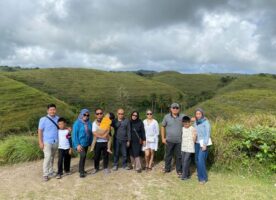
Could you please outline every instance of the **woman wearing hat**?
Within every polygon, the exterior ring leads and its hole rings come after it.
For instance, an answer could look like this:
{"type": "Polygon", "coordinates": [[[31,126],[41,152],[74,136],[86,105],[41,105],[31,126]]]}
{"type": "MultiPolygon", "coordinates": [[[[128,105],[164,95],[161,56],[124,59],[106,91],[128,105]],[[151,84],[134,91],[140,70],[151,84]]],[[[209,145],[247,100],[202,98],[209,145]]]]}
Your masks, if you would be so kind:
{"type": "Polygon", "coordinates": [[[79,165],[79,169],[80,177],[83,178],[85,177],[85,169],[84,171],[86,157],[87,151],[89,146],[91,145],[93,137],[92,136],[92,124],[90,120],[89,119],[90,115],[90,111],[87,109],[83,109],[80,113],[77,120],[74,122],[73,129],[73,145],[74,147],[80,155],[79,165]]]}
{"type": "Polygon", "coordinates": [[[208,180],[207,172],[206,167],[206,162],[208,154],[208,146],[211,145],[210,141],[211,127],[209,122],[205,116],[204,117],[204,112],[201,108],[197,108],[195,112],[195,126],[197,133],[197,138],[195,146],[195,160],[197,167],[197,169],[198,179],[201,184],[205,184],[208,180]]]}

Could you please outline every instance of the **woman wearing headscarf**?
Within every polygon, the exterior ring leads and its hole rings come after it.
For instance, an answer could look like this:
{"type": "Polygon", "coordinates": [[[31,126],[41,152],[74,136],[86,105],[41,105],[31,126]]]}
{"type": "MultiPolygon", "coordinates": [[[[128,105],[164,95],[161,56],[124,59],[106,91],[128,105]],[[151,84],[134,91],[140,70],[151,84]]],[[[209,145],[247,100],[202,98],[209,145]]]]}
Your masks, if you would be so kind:
{"type": "Polygon", "coordinates": [[[87,109],[82,109],[79,115],[77,120],[74,122],[73,129],[73,145],[74,147],[80,155],[79,165],[79,169],[80,177],[83,178],[85,177],[85,169],[84,171],[86,156],[88,148],[91,144],[93,139],[92,132],[92,124],[89,118],[90,116],[90,111],[87,109]]]}
{"type": "Polygon", "coordinates": [[[198,179],[201,184],[205,184],[208,180],[207,172],[206,167],[206,162],[208,154],[208,145],[210,145],[210,141],[211,127],[209,122],[207,118],[205,117],[204,112],[201,108],[197,108],[195,112],[195,126],[197,133],[197,138],[195,146],[195,160],[197,167],[197,169],[198,179]]]}
{"type": "Polygon", "coordinates": [[[131,135],[130,154],[131,158],[134,164],[134,166],[135,170],[139,173],[141,173],[142,169],[140,157],[142,147],[145,143],[146,137],[145,139],[145,134],[144,125],[142,121],[142,120],[139,119],[139,114],[137,111],[133,111],[131,115],[130,125],[131,129],[131,135]]]}

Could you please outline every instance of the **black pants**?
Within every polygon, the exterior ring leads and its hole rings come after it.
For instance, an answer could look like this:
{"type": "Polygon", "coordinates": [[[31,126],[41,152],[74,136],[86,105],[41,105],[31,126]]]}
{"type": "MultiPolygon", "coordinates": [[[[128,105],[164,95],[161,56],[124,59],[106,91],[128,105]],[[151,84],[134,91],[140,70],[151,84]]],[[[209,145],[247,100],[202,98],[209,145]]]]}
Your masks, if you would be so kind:
{"type": "Polygon", "coordinates": [[[191,158],[192,153],[185,152],[181,152],[182,158],[182,179],[186,179],[190,177],[191,176],[190,172],[190,168],[191,158]]]}
{"type": "Polygon", "coordinates": [[[58,174],[61,175],[63,174],[63,168],[64,166],[64,171],[66,172],[70,172],[70,168],[71,156],[69,153],[69,149],[58,149],[58,174]]]}
{"type": "Polygon", "coordinates": [[[165,170],[166,172],[170,172],[171,170],[171,164],[172,158],[175,152],[176,165],[176,169],[177,173],[182,173],[181,155],[181,143],[176,143],[168,142],[168,140],[166,145],[165,160],[165,170]]]}
{"type": "Polygon", "coordinates": [[[98,170],[99,169],[99,165],[101,156],[102,153],[103,156],[103,161],[104,169],[108,168],[109,154],[107,151],[107,149],[108,143],[106,142],[96,142],[95,149],[94,164],[94,168],[98,170]]]}
{"type": "Polygon", "coordinates": [[[115,147],[116,145],[115,150],[116,150],[114,156],[114,166],[118,166],[119,156],[121,151],[122,157],[122,164],[123,168],[127,167],[127,141],[124,141],[116,139],[115,147]]]}
{"type": "Polygon", "coordinates": [[[79,166],[79,170],[80,174],[84,174],[85,172],[84,168],[85,168],[86,155],[87,153],[88,147],[83,147],[83,151],[79,153],[80,155],[79,166]]]}

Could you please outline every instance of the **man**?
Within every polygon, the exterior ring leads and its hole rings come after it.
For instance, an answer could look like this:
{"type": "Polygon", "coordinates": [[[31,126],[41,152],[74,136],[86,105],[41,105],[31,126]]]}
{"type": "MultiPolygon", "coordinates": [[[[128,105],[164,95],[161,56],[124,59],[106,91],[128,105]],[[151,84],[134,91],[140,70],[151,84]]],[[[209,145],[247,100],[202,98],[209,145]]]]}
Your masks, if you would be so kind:
{"type": "Polygon", "coordinates": [[[48,182],[49,178],[54,176],[54,174],[53,166],[55,154],[57,150],[58,146],[58,127],[57,123],[59,118],[56,114],[56,105],[54,104],[49,104],[47,107],[47,116],[42,117],[39,122],[38,133],[38,137],[39,147],[43,150],[44,154],[43,169],[43,180],[48,182]]]}
{"type": "Polygon", "coordinates": [[[109,157],[109,153],[107,152],[108,144],[108,139],[111,139],[108,134],[104,135],[100,134],[97,133],[97,130],[99,130],[100,124],[103,118],[104,114],[102,109],[101,108],[97,108],[95,111],[95,118],[96,118],[92,125],[92,131],[94,136],[97,137],[96,143],[94,151],[94,171],[91,173],[93,174],[97,173],[99,170],[99,166],[101,155],[102,153],[103,157],[104,171],[106,174],[110,173],[110,171],[108,168],[109,157]]]}
{"type": "Polygon", "coordinates": [[[181,150],[182,122],[182,118],[185,116],[182,114],[180,114],[179,104],[175,103],[172,103],[170,107],[170,113],[166,115],[165,116],[162,122],[161,133],[162,139],[162,143],[165,144],[166,148],[165,157],[165,167],[164,172],[167,173],[171,171],[171,163],[174,152],[175,152],[176,162],[176,171],[178,175],[181,175],[182,171],[181,160],[181,150]]]}
{"type": "Polygon", "coordinates": [[[117,119],[114,120],[113,125],[112,125],[115,131],[114,135],[114,139],[113,142],[115,155],[114,156],[114,164],[113,169],[114,171],[118,170],[119,153],[121,152],[122,156],[122,167],[127,170],[131,169],[127,166],[127,148],[129,147],[131,138],[130,128],[130,124],[129,120],[124,117],[124,110],[120,108],[120,109],[117,110],[117,119]]]}

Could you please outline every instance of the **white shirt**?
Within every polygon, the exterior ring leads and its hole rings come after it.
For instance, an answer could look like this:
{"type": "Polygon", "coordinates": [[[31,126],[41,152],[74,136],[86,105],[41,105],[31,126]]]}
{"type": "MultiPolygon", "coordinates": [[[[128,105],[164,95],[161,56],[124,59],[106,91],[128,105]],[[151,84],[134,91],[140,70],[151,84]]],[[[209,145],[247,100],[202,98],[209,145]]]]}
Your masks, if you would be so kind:
{"type": "Polygon", "coordinates": [[[158,142],[159,128],[158,122],[154,119],[149,123],[147,119],[146,119],[143,121],[144,125],[146,138],[147,142],[152,142],[150,141],[157,142],[158,142]]]}
{"type": "Polygon", "coordinates": [[[58,141],[59,143],[58,148],[61,149],[69,149],[70,147],[70,143],[66,136],[67,136],[69,132],[70,131],[66,129],[64,130],[58,130],[58,141]]]}
{"type": "MultiPolygon", "coordinates": [[[[97,131],[97,130],[101,128],[98,126],[98,125],[96,120],[95,120],[92,125],[92,131],[93,133],[97,131]]],[[[97,138],[97,142],[108,142],[108,140],[106,139],[101,138],[97,138]]]]}
{"type": "Polygon", "coordinates": [[[191,126],[188,128],[183,127],[182,130],[182,138],[181,151],[190,153],[194,153],[195,151],[195,144],[193,138],[193,133],[197,131],[196,130],[194,127],[191,126]]]}

